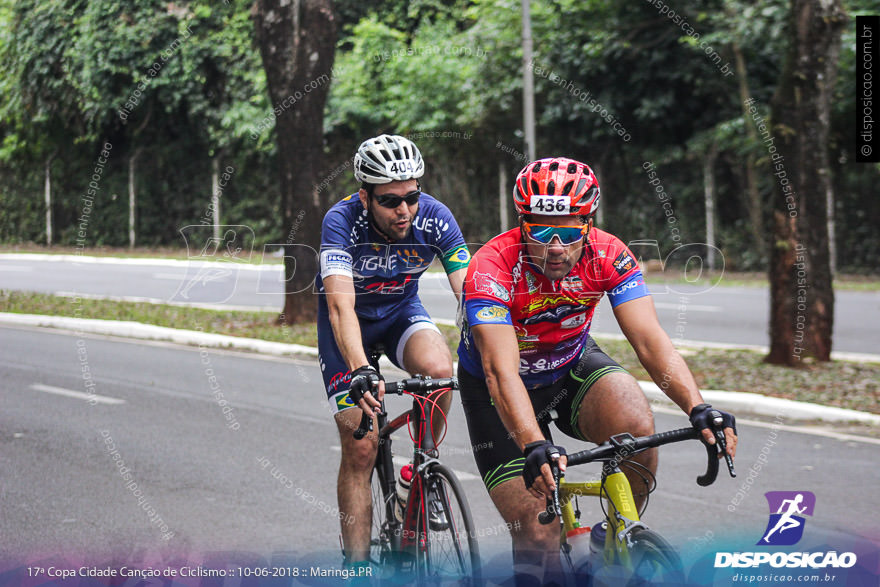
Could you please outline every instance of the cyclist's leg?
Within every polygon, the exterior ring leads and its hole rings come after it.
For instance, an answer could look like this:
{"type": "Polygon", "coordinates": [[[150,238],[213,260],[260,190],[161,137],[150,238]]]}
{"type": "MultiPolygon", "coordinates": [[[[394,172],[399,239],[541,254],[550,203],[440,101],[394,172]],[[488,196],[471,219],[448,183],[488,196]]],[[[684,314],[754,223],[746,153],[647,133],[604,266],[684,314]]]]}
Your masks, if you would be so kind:
{"type": "MultiPolygon", "coordinates": [[[[566,386],[574,391],[573,402],[563,402],[557,424],[563,432],[597,443],[605,442],[612,435],[628,431],[634,436],[654,434],[653,416],[649,402],[635,379],[599,348],[592,338],[588,338],[582,355],[567,377],[566,386]]],[[[641,476],[633,471],[623,468],[632,488],[637,506],[641,507],[646,497],[645,487],[641,476]]],[[[651,449],[634,456],[631,460],[640,463],[654,473],[657,467],[657,449],[651,449]]]]}
{"type": "MultiPolygon", "coordinates": [[[[515,574],[536,575],[540,581],[546,571],[551,577],[561,569],[559,556],[560,540],[559,526],[555,524],[541,525],[536,518],[545,507],[545,501],[534,497],[526,490],[522,474],[524,460],[521,452],[510,437],[491,400],[484,379],[475,377],[459,366],[458,373],[463,408],[466,417],[475,460],[489,495],[511,532],[515,574]]],[[[545,411],[541,405],[535,407],[536,414],[545,411]]],[[[541,403],[549,403],[553,400],[546,399],[541,403]]]]}
{"type": "Polygon", "coordinates": [[[361,440],[354,440],[353,434],[360,422],[362,411],[353,404],[349,396],[350,372],[338,349],[326,312],[326,306],[319,302],[318,329],[318,342],[322,373],[330,410],[334,416],[340,437],[341,455],[337,484],[337,495],[341,524],[341,530],[346,560],[350,563],[368,560],[369,555],[372,512],[370,478],[377,450],[376,435],[371,433],[361,440]]]}
{"type": "MultiPolygon", "coordinates": [[[[401,307],[398,311],[395,320],[386,337],[386,346],[389,350],[389,358],[397,365],[411,374],[427,375],[433,378],[447,378],[453,375],[451,354],[443,336],[433,322],[421,303],[417,299],[401,307]]],[[[448,414],[453,394],[450,390],[431,398],[435,400],[439,409],[448,414]]],[[[433,420],[434,439],[439,439],[443,431],[444,419],[436,416],[433,420]]]]}

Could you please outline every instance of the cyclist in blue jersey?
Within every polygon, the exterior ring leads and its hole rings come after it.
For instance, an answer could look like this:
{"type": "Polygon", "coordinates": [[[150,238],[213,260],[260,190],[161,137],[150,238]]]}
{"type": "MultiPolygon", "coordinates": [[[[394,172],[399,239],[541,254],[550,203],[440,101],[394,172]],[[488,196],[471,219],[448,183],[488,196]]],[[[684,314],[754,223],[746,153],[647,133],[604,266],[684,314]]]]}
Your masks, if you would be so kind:
{"type": "MultiPolygon", "coordinates": [[[[421,190],[418,180],[424,173],[424,162],[416,145],[402,136],[382,135],[362,142],[354,159],[354,175],[362,187],[333,206],[325,216],[322,227],[320,273],[316,280],[319,293],[318,340],[322,373],[331,411],[335,416],[342,450],[337,489],[345,558],[348,565],[364,564],[368,560],[372,512],[370,478],[378,447],[374,433],[355,441],[352,433],[359,425],[362,413],[374,414],[384,393],[384,380],[369,364],[366,349],[381,344],[391,362],[409,372],[438,378],[452,377],[452,358],[446,343],[417,296],[419,279],[435,258],[440,258],[453,293],[459,298],[470,255],[459,228],[448,207],[421,190]]],[[[451,391],[436,398],[438,407],[447,412],[451,399],[451,391]]],[[[442,433],[442,417],[434,420],[435,439],[442,433]]]]}

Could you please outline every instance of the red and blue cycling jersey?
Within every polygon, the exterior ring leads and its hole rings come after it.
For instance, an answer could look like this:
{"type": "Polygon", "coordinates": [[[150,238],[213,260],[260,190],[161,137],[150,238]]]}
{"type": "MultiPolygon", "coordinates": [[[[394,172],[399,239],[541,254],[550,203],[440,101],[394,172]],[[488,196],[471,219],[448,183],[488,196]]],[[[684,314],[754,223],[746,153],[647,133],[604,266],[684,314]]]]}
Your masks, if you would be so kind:
{"type": "Polygon", "coordinates": [[[482,324],[506,324],[514,326],[520,351],[520,375],[527,389],[549,385],[564,375],[566,366],[579,356],[588,337],[594,309],[606,292],[613,307],[649,294],[635,257],[622,241],[607,232],[594,228],[590,232],[581,258],[567,275],[558,281],[551,281],[526,258],[519,227],[491,239],[472,258],[464,285],[464,314],[467,322],[458,351],[460,365],[474,376],[485,377],[479,352],[469,327],[482,324]]]}

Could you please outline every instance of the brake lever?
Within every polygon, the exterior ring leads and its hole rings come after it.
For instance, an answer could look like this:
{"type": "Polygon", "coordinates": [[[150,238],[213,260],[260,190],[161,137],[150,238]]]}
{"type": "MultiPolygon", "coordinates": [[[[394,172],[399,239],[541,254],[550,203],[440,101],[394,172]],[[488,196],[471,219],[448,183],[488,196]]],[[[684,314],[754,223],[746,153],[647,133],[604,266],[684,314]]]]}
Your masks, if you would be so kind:
{"type": "Polygon", "coordinates": [[[558,465],[558,461],[560,454],[555,450],[549,454],[551,471],[554,482],[554,488],[552,492],[552,497],[548,496],[546,499],[546,509],[538,514],[538,520],[542,525],[546,525],[552,522],[554,518],[558,518],[561,527],[564,523],[562,517],[559,499],[559,485],[560,473],[558,465]]]}
{"type": "Polygon", "coordinates": [[[723,431],[723,419],[720,413],[714,410],[710,413],[713,417],[713,422],[714,428],[713,433],[716,439],[716,444],[719,448],[718,449],[724,458],[730,475],[733,479],[737,476],[735,470],[732,458],[728,453],[725,435],[723,431]]]}

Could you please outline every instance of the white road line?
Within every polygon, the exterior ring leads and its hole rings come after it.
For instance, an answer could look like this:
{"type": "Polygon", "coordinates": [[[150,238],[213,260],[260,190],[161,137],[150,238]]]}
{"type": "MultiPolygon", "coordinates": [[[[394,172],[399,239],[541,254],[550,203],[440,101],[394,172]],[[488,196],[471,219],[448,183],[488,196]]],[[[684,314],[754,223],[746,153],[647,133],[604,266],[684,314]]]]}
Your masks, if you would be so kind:
{"type": "Polygon", "coordinates": [[[122,399],[115,398],[94,394],[89,394],[77,391],[51,386],[40,384],[32,384],[29,388],[34,390],[83,400],[110,405],[117,405],[127,403],[122,399]]]}
{"type": "MultiPolygon", "coordinates": [[[[480,477],[474,474],[456,470],[450,468],[452,471],[460,481],[465,481],[480,480],[480,477]]],[[[398,466],[403,466],[410,463],[410,459],[401,455],[393,456],[393,463],[398,466]]],[[[341,446],[331,446],[330,449],[336,452],[341,452],[341,446]]]]}
{"type": "Polygon", "coordinates": [[[6,266],[0,265],[0,272],[33,272],[35,268],[28,266],[6,266]]]}

